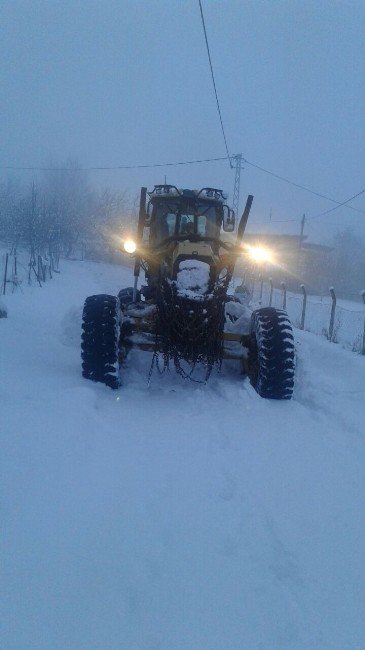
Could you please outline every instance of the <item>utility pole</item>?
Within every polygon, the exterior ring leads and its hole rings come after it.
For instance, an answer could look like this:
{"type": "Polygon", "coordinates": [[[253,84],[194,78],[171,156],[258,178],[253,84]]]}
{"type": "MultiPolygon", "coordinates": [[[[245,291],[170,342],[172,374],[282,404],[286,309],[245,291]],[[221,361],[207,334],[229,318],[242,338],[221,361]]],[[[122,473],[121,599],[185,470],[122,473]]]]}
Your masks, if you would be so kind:
{"type": "Polygon", "coordinates": [[[240,176],[242,161],[242,154],[237,154],[233,155],[231,159],[235,161],[234,167],[235,171],[235,178],[234,183],[233,198],[232,207],[236,215],[237,220],[239,216],[239,208],[240,186],[240,176]]]}

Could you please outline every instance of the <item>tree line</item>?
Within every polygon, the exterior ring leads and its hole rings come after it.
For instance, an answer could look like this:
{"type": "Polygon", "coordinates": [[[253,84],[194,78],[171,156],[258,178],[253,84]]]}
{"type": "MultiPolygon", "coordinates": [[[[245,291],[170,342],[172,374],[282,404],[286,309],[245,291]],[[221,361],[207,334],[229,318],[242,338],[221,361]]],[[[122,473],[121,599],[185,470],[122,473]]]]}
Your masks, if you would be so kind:
{"type": "Polygon", "coordinates": [[[123,236],[135,229],[135,223],[137,200],[131,200],[127,191],[104,187],[95,188],[90,184],[87,174],[74,163],[68,163],[65,169],[53,169],[44,173],[40,180],[25,184],[13,178],[0,182],[0,239],[12,248],[26,248],[34,255],[54,254],[70,257],[76,254],[101,259],[112,258],[114,251],[120,249],[123,236]]]}

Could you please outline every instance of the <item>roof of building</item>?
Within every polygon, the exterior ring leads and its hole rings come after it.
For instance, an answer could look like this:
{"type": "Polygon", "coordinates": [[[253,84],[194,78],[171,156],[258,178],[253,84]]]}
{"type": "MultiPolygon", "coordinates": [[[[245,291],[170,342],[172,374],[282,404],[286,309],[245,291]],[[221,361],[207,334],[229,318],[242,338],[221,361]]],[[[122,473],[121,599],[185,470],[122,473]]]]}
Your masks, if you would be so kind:
{"type": "Polygon", "coordinates": [[[259,245],[259,243],[277,247],[281,249],[292,250],[300,248],[306,250],[316,252],[330,252],[332,248],[325,245],[307,242],[307,236],[283,234],[264,234],[248,233],[243,237],[248,244],[254,242],[259,245]]]}

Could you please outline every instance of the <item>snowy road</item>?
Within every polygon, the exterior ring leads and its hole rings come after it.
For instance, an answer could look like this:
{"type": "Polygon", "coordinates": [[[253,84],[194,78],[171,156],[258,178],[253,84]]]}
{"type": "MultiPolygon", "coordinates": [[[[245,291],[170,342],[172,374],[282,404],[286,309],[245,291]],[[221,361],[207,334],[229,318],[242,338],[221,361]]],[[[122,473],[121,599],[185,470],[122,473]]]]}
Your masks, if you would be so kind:
{"type": "Polygon", "coordinates": [[[101,264],[64,262],[61,276],[41,288],[28,288],[7,298],[9,317],[0,321],[1,386],[0,391],[2,538],[2,650],[247,650],[296,649],[345,650],[365,648],[365,359],[310,334],[297,332],[298,369],[295,397],[291,402],[271,402],[260,399],[246,380],[226,372],[212,376],[207,386],[187,382],[175,375],[154,376],[150,388],[145,384],[151,358],[134,352],[125,369],[125,384],[118,392],[80,378],[80,316],[84,298],[91,293],[112,293],[131,282],[131,272],[101,264]]]}

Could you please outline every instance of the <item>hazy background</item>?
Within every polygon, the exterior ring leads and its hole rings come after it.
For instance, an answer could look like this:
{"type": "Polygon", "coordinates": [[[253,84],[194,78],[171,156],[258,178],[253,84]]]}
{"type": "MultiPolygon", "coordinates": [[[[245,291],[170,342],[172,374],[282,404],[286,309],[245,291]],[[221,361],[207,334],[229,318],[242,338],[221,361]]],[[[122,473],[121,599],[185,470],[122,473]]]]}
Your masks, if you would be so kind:
{"type": "MultiPolygon", "coordinates": [[[[0,166],[38,166],[63,163],[70,157],[86,167],[192,160],[226,155],[217,113],[197,0],[99,1],[1,0],[1,73],[0,166]]],[[[341,201],[364,189],[364,151],[365,2],[227,0],[223,2],[204,1],[203,8],[230,153],[242,153],[248,160],[341,201]]],[[[365,215],[343,207],[322,218],[310,218],[334,205],[247,166],[241,176],[241,207],[248,192],[256,195],[249,229],[299,233],[301,213],[307,213],[306,233],[315,241],[328,241],[335,231],[351,225],[356,236],[365,236],[365,215]]],[[[141,185],[151,186],[164,180],[179,186],[196,187],[211,185],[226,188],[232,200],[234,174],[226,161],[207,164],[157,169],[90,172],[89,179],[95,185],[110,185],[133,196],[141,185]]],[[[34,172],[0,170],[2,179],[13,176],[30,183],[38,174],[34,172]]],[[[365,211],[365,194],[351,204],[365,211]]]]}

